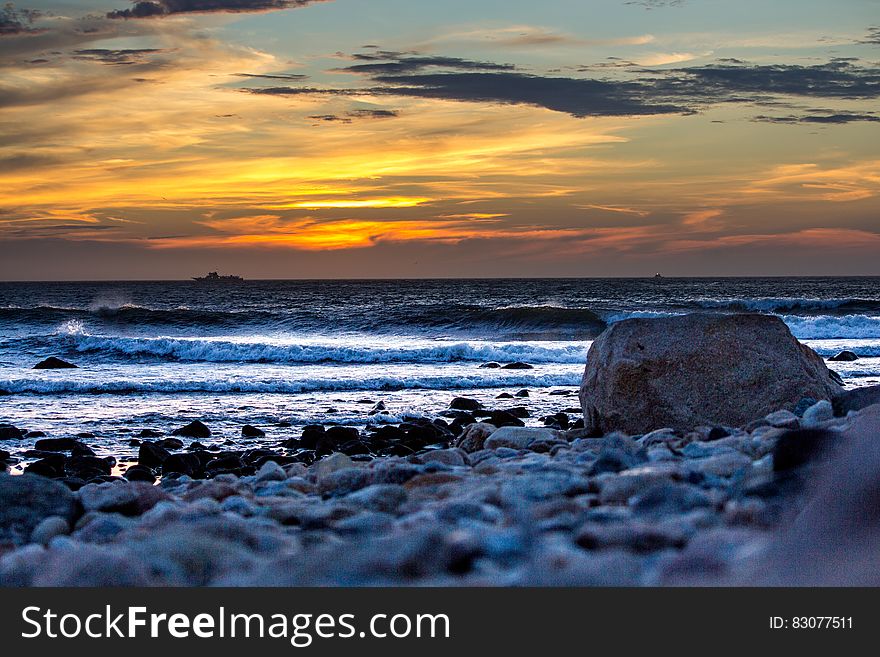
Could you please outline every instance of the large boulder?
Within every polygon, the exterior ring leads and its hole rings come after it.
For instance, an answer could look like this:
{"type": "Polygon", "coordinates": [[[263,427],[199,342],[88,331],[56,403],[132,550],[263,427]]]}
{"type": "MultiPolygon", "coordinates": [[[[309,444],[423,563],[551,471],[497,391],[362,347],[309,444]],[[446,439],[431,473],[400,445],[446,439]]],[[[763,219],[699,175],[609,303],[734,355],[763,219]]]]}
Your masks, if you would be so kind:
{"type": "Polygon", "coordinates": [[[693,314],[666,318],[630,319],[613,324],[596,339],[589,350],[580,395],[586,430],[605,432],[619,430],[632,434],[644,433],[662,426],[685,430],[701,425],[740,426],[782,408],[793,408],[803,396],[819,400],[829,400],[842,392],[821,358],[814,351],[797,341],[782,320],[773,316],[754,314],[721,315],[693,314]]]}
{"type": "Polygon", "coordinates": [[[54,516],[64,518],[71,526],[81,512],[77,499],[71,491],[63,484],[40,476],[29,474],[18,476],[0,474],[0,544],[9,543],[19,545],[27,542],[33,531],[44,519],[54,516]]]}

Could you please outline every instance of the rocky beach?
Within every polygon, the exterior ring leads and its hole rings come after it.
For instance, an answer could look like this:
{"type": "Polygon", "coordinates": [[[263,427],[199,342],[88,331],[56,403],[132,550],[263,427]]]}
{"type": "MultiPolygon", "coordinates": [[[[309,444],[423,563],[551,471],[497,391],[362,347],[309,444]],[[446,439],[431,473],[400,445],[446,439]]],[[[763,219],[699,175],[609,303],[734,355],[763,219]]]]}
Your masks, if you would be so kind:
{"type": "MultiPolygon", "coordinates": [[[[0,458],[18,474],[0,475],[0,584],[11,586],[160,586],[429,585],[452,586],[603,585],[878,584],[874,561],[880,536],[875,500],[880,481],[880,386],[844,387],[820,356],[799,342],[780,318],[756,314],[694,314],[662,318],[622,320],[603,330],[590,347],[580,389],[513,390],[487,397],[435,394],[436,412],[402,422],[365,423],[362,427],[334,424],[242,426],[234,440],[196,419],[169,431],[146,426],[129,438],[126,455],[102,455],[89,445],[95,434],[43,435],[36,427],[0,425],[0,458]]],[[[364,412],[369,418],[389,413],[385,400],[364,398],[364,412]]]]}

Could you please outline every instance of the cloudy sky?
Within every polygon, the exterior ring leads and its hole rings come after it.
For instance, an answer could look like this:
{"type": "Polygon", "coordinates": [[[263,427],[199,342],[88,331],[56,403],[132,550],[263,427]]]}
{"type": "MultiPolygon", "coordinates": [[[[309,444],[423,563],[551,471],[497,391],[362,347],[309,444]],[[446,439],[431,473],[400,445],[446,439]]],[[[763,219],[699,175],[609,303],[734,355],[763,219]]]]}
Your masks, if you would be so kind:
{"type": "Polygon", "coordinates": [[[880,0],[540,0],[85,0],[23,1],[0,9],[0,280],[183,278],[213,269],[259,278],[511,276],[767,275],[880,274],[880,0]]]}

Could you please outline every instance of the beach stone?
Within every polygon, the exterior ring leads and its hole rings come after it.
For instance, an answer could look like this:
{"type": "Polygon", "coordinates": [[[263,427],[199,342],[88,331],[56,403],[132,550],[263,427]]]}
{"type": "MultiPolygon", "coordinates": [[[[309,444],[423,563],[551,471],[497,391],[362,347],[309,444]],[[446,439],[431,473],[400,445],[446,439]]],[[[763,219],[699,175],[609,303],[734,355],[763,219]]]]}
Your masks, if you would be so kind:
{"type": "Polygon", "coordinates": [[[33,366],[33,369],[64,369],[77,368],[78,366],[53,356],[54,357],[49,357],[33,366]]]}
{"type": "Polygon", "coordinates": [[[502,366],[498,363],[493,361],[494,362],[489,362],[481,364],[478,368],[492,369],[496,369],[501,367],[502,366]]]}
{"type": "Polygon", "coordinates": [[[465,461],[466,453],[461,448],[446,448],[448,449],[431,450],[419,456],[424,463],[437,462],[452,466],[463,466],[467,462],[465,461]]]}
{"type": "Polygon", "coordinates": [[[248,424],[243,426],[241,432],[242,437],[251,438],[256,438],[265,437],[265,431],[253,426],[248,424]]]}
{"type": "Polygon", "coordinates": [[[326,495],[331,495],[336,496],[345,495],[357,490],[361,489],[373,483],[372,473],[365,468],[357,467],[351,467],[334,470],[320,477],[317,484],[319,493],[326,495]]]}
{"type": "Polygon", "coordinates": [[[454,410],[471,411],[477,411],[482,409],[483,407],[482,403],[474,399],[463,397],[456,397],[449,403],[449,408],[454,410]]]}
{"type": "Polygon", "coordinates": [[[260,468],[256,474],[256,482],[283,481],[287,479],[287,474],[283,468],[277,463],[273,461],[266,461],[260,468]]]}
{"type": "Polygon", "coordinates": [[[497,426],[482,422],[471,424],[465,427],[462,433],[455,442],[455,446],[460,448],[469,453],[476,452],[484,449],[485,440],[497,429],[497,426]]]}
{"type": "Polygon", "coordinates": [[[203,439],[211,437],[211,431],[205,424],[198,420],[194,420],[188,424],[173,431],[171,435],[192,438],[199,438],[203,439]]]}
{"type": "Polygon", "coordinates": [[[485,440],[484,448],[492,450],[502,447],[520,450],[528,448],[531,443],[539,441],[552,441],[558,439],[559,433],[555,430],[543,428],[530,428],[510,426],[505,426],[497,429],[485,440]]]}
{"type": "Polygon", "coordinates": [[[692,314],[681,316],[645,319],[628,319],[612,324],[590,346],[580,394],[586,429],[600,431],[620,430],[633,434],[643,434],[662,426],[686,431],[695,426],[740,426],[782,408],[793,407],[804,395],[829,400],[840,392],[823,360],[814,351],[798,342],[782,320],[774,316],[755,314],[718,315],[692,314]]]}
{"type": "Polygon", "coordinates": [[[151,469],[145,466],[139,464],[129,467],[123,475],[124,478],[129,481],[141,481],[153,484],[156,481],[156,477],[151,469]]]}
{"type": "MultiPolygon", "coordinates": [[[[797,415],[790,411],[786,410],[780,410],[769,414],[764,418],[771,427],[791,429],[798,428],[800,423],[797,415]]],[[[831,403],[826,401],[826,403],[831,403]]]]}
{"type": "Polygon", "coordinates": [[[70,526],[66,518],[58,516],[49,516],[41,521],[34,529],[30,538],[30,543],[37,543],[43,545],[47,545],[51,539],[57,536],[70,534],[70,526]]]}
{"type": "Polygon", "coordinates": [[[96,511],[112,513],[119,513],[126,516],[137,516],[141,515],[163,500],[170,500],[171,496],[162,489],[145,482],[134,482],[126,483],[117,481],[100,484],[88,484],[82,487],[77,493],[84,509],[88,511],[96,511]]]}
{"type": "Polygon", "coordinates": [[[858,360],[859,357],[853,352],[848,350],[844,350],[827,359],[830,361],[836,361],[849,362],[858,360]]]}
{"type": "Polygon", "coordinates": [[[163,438],[155,443],[166,450],[178,450],[183,448],[184,444],[180,439],[176,438],[163,438]]]}
{"type": "Polygon", "coordinates": [[[347,495],[345,501],[368,510],[386,513],[395,513],[398,509],[407,499],[408,495],[406,490],[403,486],[396,484],[373,484],[360,489],[347,495]]]}
{"type": "Polygon", "coordinates": [[[812,405],[804,411],[801,423],[804,428],[814,428],[835,418],[832,403],[826,400],[823,400],[812,405]]]}
{"type": "Polygon", "coordinates": [[[195,477],[204,476],[204,469],[202,463],[196,453],[182,453],[178,454],[171,454],[161,464],[163,475],[174,473],[195,477]]]}
{"type": "Polygon", "coordinates": [[[69,524],[73,524],[82,511],[74,494],[63,484],[43,477],[27,474],[16,476],[0,473],[0,543],[23,544],[29,539],[33,531],[46,517],[57,516],[66,520],[69,524]]]}
{"type": "Polygon", "coordinates": [[[309,469],[312,474],[318,479],[328,475],[337,470],[354,467],[355,464],[350,457],[339,452],[336,452],[314,463],[309,469]]]}

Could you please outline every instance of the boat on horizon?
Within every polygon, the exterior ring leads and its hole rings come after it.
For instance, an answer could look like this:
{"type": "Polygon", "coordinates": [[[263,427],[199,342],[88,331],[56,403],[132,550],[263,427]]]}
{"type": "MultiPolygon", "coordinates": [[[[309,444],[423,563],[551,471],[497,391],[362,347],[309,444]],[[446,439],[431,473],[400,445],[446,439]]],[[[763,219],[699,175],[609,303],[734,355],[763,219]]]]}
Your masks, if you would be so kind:
{"type": "Polygon", "coordinates": [[[213,271],[202,277],[193,277],[193,281],[204,282],[241,282],[245,280],[241,277],[236,275],[220,275],[217,271],[213,271]]]}

